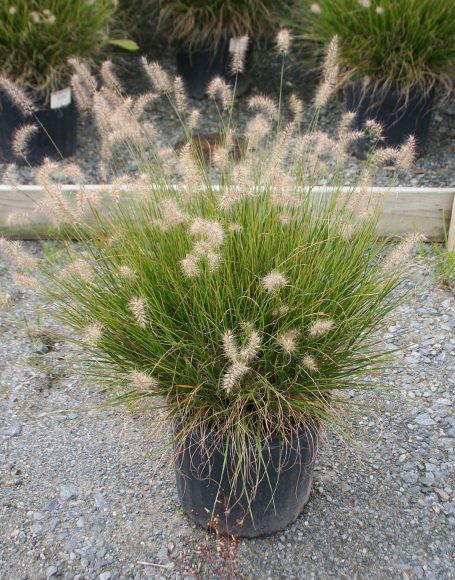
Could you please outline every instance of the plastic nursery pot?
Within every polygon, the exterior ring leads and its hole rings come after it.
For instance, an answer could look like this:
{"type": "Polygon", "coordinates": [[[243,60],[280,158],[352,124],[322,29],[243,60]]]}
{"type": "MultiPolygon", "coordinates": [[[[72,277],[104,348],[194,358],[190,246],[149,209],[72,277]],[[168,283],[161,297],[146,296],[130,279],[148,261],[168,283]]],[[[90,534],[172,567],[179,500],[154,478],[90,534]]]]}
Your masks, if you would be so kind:
{"type": "Polygon", "coordinates": [[[53,93],[49,103],[45,105],[40,103],[39,99],[33,99],[38,108],[33,115],[25,117],[21,111],[14,105],[6,94],[0,92],[0,161],[5,162],[14,162],[20,165],[28,164],[38,165],[47,157],[54,159],[71,156],[74,152],[76,147],[77,119],[77,109],[72,97],[70,88],[53,93]],[[28,143],[26,160],[16,157],[12,149],[12,143],[16,130],[25,124],[34,124],[38,126],[38,130],[30,139],[28,143]]]}
{"type": "MultiPolygon", "coordinates": [[[[387,90],[365,88],[361,82],[348,85],[346,89],[346,101],[348,110],[357,113],[355,123],[358,129],[363,129],[365,122],[369,119],[373,119],[381,123],[384,129],[384,137],[381,146],[400,146],[405,142],[409,135],[415,135],[417,144],[417,154],[422,155],[425,149],[429,128],[435,93],[434,87],[429,91],[418,85],[414,85],[406,97],[396,87],[392,87],[387,90]]],[[[364,158],[371,144],[370,139],[366,138],[354,144],[352,151],[357,157],[364,158]]]]}
{"type": "Polygon", "coordinates": [[[238,455],[229,450],[225,461],[224,441],[210,450],[211,434],[206,435],[205,446],[209,446],[209,457],[200,445],[201,433],[189,435],[187,439],[177,445],[175,461],[177,490],[182,507],[191,519],[206,528],[215,527],[220,533],[244,537],[254,537],[271,534],[285,528],[299,516],[308,500],[311,489],[314,465],[319,437],[317,427],[302,428],[286,445],[278,436],[272,437],[267,445],[262,445],[262,460],[251,463],[245,482],[240,475],[233,484],[238,455]]]}
{"type": "MultiPolygon", "coordinates": [[[[220,76],[233,87],[235,82],[235,75],[232,74],[230,69],[232,58],[234,39],[219,42],[216,48],[214,49],[188,51],[182,50],[177,53],[177,70],[179,75],[183,78],[188,95],[194,98],[200,99],[204,97],[206,93],[208,85],[215,76],[220,76]]],[[[235,86],[235,96],[239,96],[245,93],[249,89],[251,82],[252,54],[251,44],[247,51],[244,72],[237,74],[237,82],[235,86]]]]}

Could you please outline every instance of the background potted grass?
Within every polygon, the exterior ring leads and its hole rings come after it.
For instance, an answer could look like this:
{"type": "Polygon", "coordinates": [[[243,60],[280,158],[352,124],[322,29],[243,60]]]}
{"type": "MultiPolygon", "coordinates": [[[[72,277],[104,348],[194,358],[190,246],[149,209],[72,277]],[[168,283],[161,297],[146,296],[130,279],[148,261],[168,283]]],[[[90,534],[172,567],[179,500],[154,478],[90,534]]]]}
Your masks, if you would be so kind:
{"type": "MultiPolygon", "coordinates": [[[[182,506],[193,520],[226,533],[253,537],[283,529],[299,515],[309,495],[316,452],[323,428],[330,426],[345,432],[349,429],[347,390],[378,387],[370,374],[381,370],[389,355],[375,334],[398,302],[401,267],[418,236],[412,235],[390,252],[374,235],[381,201],[371,194],[369,186],[378,167],[393,156],[398,168],[408,171],[415,147],[412,137],[401,149],[374,152],[360,173],[359,188],[343,194],[337,179],[353,134],[351,113],[341,118],[336,140],[316,128],[317,117],[336,86],[336,43],[331,43],[324,78],[315,96],[315,116],[307,133],[301,125],[303,104],[294,94],[290,98],[290,118],[282,118],[283,104],[257,94],[249,102],[252,113],[239,158],[233,151],[236,130],[232,118],[233,95],[229,85],[217,78],[209,86],[209,95],[219,101],[222,141],[213,155],[218,177],[208,168],[192,136],[198,116],[188,109],[180,86],[156,63],[144,62],[145,70],[182,120],[187,141],[177,156],[154,140],[153,128],[141,120],[145,96],[120,100],[113,76],[108,85],[89,94],[103,141],[104,166],[115,162],[113,150],[121,140],[143,169],[139,178],[119,173],[112,183],[110,204],[81,187],[76,197],[64,193],[53,181],[54,164],[47,161],[37,175],[46,192],[35,211],[50,214],[62,228],[80,243],[76,247],[63,242],[60,253],[46,256],[39,265],[53,312],[74,332],[68,337],[82,347],[76,368],[105,388],[115,403],[158,408],[161,419],[170,424],[170,437],[174,445],[177,487],[182,506]],[[317,192],[312,188],[333,161],[332,192],[317,192]]],[[[25,254],[18,242],[1,241],[0,248],[23,266],[17,282],[36,289],[35,260],[25,254]]],[[[83,185],[83,175],[73,167],[70,175],[83,185]]],[[[277,41],[283,56],[283,31],[277,41]]],[[[88,71],[79,72],[88,84],[88,71]]]]}
{"type": "Polygon", "coordinates": [[[3,0],[0,4],[0,20],[2,29],[0,39],[0,156],[3,161],[24,161],[20,150],[14,150],[12,146],[16,130],[23,125],[25,119],[30,122],[27,136],[28,146],[27,163],[39,164],[45,156],[58,157],[71,155],[75,150],[77,118],[71,91],[68,58],[75,57],[87,59],[96,55],[107,41],[107,24],[115,9],[114,0],[98,0],[94,2],[83,0],[3,0]],[[14,86],[21,88],[24,99],[14,90],[14,86]]]}
{"type": "Polygon", "coordinates": [[[338,36],[340,44],[340,64],[343,68],[347,107],[358,112],[357,120],[358,128],[363,127],[366,120],[372,118],[382,123],[384,128],[383,144],[388,145],[401,145],[410,133],[416,135],[418,151],[422,151],[426,141],[435,92],[438,85],[442,85],[448,91],[451,87],[450,75],[454,72],[455,58],[455,3],[450,0],[321,0],[315,3],[308,0],[297,0],[293,22],[302,39],[313,42],[315,48],[326,46],[334,35],[338,36]]]}
{"type": "Polygon", "coordinates": [[[147,51],[147,47],[157,38],[157,23],[159,14],[160,4],[159,0],[118,0],[118,5],[113,24],[113,27],[118,30],[120,34],[134,40],[143,51],[147,51]]]}
{"type": "Polygon", "coordinates": [[[249,37],[253,42],[257,42],[272,34],[278,16],[282,16],[287,3],[283,0],[161,0],[158,26],[159,32],[177,47],[177,66],[179,74],[184,78],[186,89],[191,97],[200,98],[204,96],[209,82],[214,76],[219,75],[232,84],[236,78],[236,94],[240,95],[248,89],[250,83],[251,51],[250,46],[245,69],[240,75],[230,70],[230,60],[238,42],[245,42],[244,37],[249,37]]]}

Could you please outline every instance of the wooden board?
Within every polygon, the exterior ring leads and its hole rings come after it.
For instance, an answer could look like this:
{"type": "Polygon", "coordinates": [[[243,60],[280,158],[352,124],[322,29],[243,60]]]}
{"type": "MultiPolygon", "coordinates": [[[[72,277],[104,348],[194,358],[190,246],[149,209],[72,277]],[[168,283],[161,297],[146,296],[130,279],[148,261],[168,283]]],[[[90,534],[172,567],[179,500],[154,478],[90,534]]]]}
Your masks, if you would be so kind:
{"type": "MultiPolygon", "coordinates": [[[[377,187],[372,190],[384,194],[384,203],[378,230],[381,235],[393,237],[399,237],[414,231],[422,233],[430,240],[443,241],[448,234],[449,247],[455,250],[455,188],[437,188],[377,187]]],[[[5,185],[0,185],[0,234],[13,238],[30,239],[45,235],[52,237],[52,217],[35,217],[33,223],[18,227],[11,227],[7,225],[7,217],[14,212],[28,213],[32,210],[36,202],[43,194],[42,188],[38,186],[21,186],[18,190],[5,185]]],[[[92,185],[85,188],[99,192],[108,190],[109,186],[101,185],[92,185]]],[[[62,186],[69,193],[77,190],[77,186],[62,186]]],[[[326,193],[330,188],[314,188],[315,193],[326,193]]]]}

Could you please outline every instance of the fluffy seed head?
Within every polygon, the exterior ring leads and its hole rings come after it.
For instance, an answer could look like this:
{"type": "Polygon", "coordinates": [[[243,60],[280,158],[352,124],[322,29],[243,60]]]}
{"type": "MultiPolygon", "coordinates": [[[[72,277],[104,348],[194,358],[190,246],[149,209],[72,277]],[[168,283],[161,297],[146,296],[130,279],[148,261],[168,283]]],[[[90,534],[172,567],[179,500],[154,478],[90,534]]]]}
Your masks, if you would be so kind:
{"type": "Polygon", "coordinates": [[[200,118],[201,115],[199,110],[193,108],[190,113],[188,120],[188,127],[190,131],[194,131],[194,130],[197,126],[199,122],[200,118]]]}
{"type": "Polygon", "coordinates": [[[93,270],[91,266],[87,261],[82,258],[79,258],[74,261],[66,266],[60,273],[59,278],[62,280],[72,276],[80,278],[84,282],[88,283],[92,282],[94,277],[93,270]]]}
{"type": "Polygon", "coordinates": [[[11,227],[19,226],[29,224],[31,221],[31,215],[27,213],[23,212],[14,212],[9,214],[6,221],[7,225],[11,227]]]}
{"type": "Polygon", "coordinates": [[[318,365],[316,360],[313,356],[309,354],[305,354],[302,358],[301,363],[304,368],[311,373],[316,373],[319,369],[319,365],[318,365]]]}
{"type": "Polygon", "coordinates": [[[338,64],[338,38],[336,35],[330,43],[324,63],[323,71],[324,73],[323,80],[319,87],[318,87],[314,101],[314,105],[317,110],[325,106],[335,90],[338,80],[338,73],[339,69],[338,64]]]}
{"type": "Polygon", "coordinates": [[[147,318],[145,301],[139,297],[133,297],[130,301],[128,305],[129,309],[133,315],[136,321],[141,328],[145,328],[148,322],[147,318]]]}
{"type": "Polygon", "coordinates": [[[297,329],[292,329],[280,335],[277,340],[280,345],[285,352],[290,355],[296,351],[297,347],[297,342],[301,332],[297,329]]]}
{"type": "Polygon", "coordinates": [[[228,330],[222,334],[222,338],[223,350],[226,357],[229,361],[233,363],[238,360],[238,350],[235,338],[232,330],[228,330]]]}
{"type": "Polygon", "coordinates": [[[105,85],[111,90],[117,92],[122,92],[122,87],[120,82],[113,70],[113,64],[111,60],[107,60],[102,63],[100,71],[101,77],[105,85]]]}
{"type": "Polygon", "coordinates": [[[151,81],[155,89],[158,94],[168,93],[172,93],[173,86],[168,74],[164,70],[158,62],[148,63],[146,57],[142,57],[141,61],[144,69],[147,75],[151,81]]]}
{"type": "Polygon", "coordinates": [[[414,233],[409,235],[390,252],[384,264],[384,269],[387,271],[393,270],[408,259],[414,246],[425,241],[427,239],[422,234],[414,233]]]}
{"type": "Polygon", "coordinates": [[[186,221],[187,218],[185,214],[180,208],[176,202],[171,199],[164,199],[161,204],[161,209],[163,217],[164,223],[169,226],[173,226],[178,225],[186,221]]]}
{"type": "Polygon", "coordinates": [[[385,147],[376,149],[371,157],[371,163],[375,166],[380,167],[386,165],[390,163],[396,163],[399,154],[399,150],[394,147],[385,147]]]}
{"type": "Polygon", "coordinates": [[[240,380],[249,370],[248,366],[241,362],[234,362],[230,367],[223,377],[221,382],[222,388],[227,392],[225,393],[230,394],[235,386],[237,385],[240,380]]]}
{"type": "Polygon", "coordinates": [[[1,293],[0,294],[0,310],[6,310],[10,303],[10,298],[9,294],[3,292],[1,293]]]}
{"type": "Polygon", "coordinates": [[[227,110],[232,104],[232,93],[231,89],[227,83],[219,76],[215,76],[209,84],[207,88],[207,93],[210,99],[220,99],[223,110],[227,110]]]}
{"type": "Polygon", "coordinates": [[[334,322],[329,319],[320,319],[322,320],[317,320],[312,323],[309,328],[308,333],[310,337],[314,338],[322,336],[328,333],[334,326],[334,322]]]}
{"type": "Polygon", "coordinates": [[[23,126],[16,130],[13,140],[12,145],[12,149],[16,156],[22,158],[26,158],[27,154],[27,150],[30,143],[31,138],[38,132],[38,126],[34,124],[29,124],[23,126]]]}
{"type": "Polygon", "coordinates": [[[174,100],[177,110],[181,112],[185,111],[187,107],[187,97],[185,88],[183,80],[181,76],[175,76],[173,84],[173,88],[174,100]]]}
{"type": "Polygon", "coordinates": [[[274,270],[267,275],[262,279],[262,284],[266,291],[270,293],[274,292],[278,289],[285,286],[289,283],[288,279],[280,271],[274,270]]]}
{"type": "Polygon", "coordinates": [[[143,94],[136,98],[134,102],[133,109],[133,114],[135,118],[139,118],[144,112],[146,108],[149,104],[154,102],[159,96],[155,93],[150,91],[143,94]]]}
{"type": "Polygon", "coordinates": [[[380,141],[383,137],[383,128],[382,124],[377,121],[373,119],[368,119],[365,123],[365,128],[368,133],[373,137],[375,141],[380,141]]]}
{"type": "Polygon", "coordinates": [[[98,322],[94,322],[85,329],[84,336],[84,342],[90,346],[94,346],[98,343],[101,338],[102,334],[102,326],[98,322]]]}
{"type": "Polygon", "coordinates": [[[247,342],[245,346],[240,350],[238,355],[238,359],[244,363],[248,363],[252,361],[256,357],[261,346],[262,340],[261,336],[256,330],[252,329],[249,334],[247,342]]]}
{"type": "Polygon", "coordinates": [[[128,377],[132,386],[136,389],[142,391],[148,391],[158,386],[158,382],[156,378],[145,372],[143,372],[136,370],[134,370],[129,373],[128,377]]]}
{"type": "Polygon", "coordinates": [[[320,5],[316,2],[313,2],[310,7],[310,11],[316,14],[320,14],[321,13],[321,9],[320,5]]]}
{"type": "Polygon", "coordinates": [[[294,116],[294,122],[299,123],[302,121],[303,109],[304,105],[302,100],[294,93],[292,93],[289,98],[289,104],[292,112],[294,116]]]}
{"type": "Polygon", "coordinates": [[[93,101],[92,102],[92,97],[81,80],[78,74],[73,74],[71,78],[71,84],[72,92],[74,96],[79,110],[84,112],[88,112],[91,109],[93,101]]]}
{"type": "Polygon", "coordinates": [[[224,238],[224,229],[220,222],[207,220],[200,218],[195,218],[192,222],[189,229],[190,235],[194,237],[197,236],[203,236],[212,246],[217,247],[223,244],[224,238]]]}
{"type": "Polygon", "coordinates": [[[31,291],[36,291],[38,287],[38,280],[32,276],[16,272],[17,273],[13,273],[13,280],[16,285],[24,289],[31,291]]]}
{"type": "Polygon", "coordinates": [[[32,115],[36,108],[31,98],[20,88],[14,83],[5,77],[0,76],[0,90],[4,92],[9,98],[14,105],[26,116],[32,115]]]}
{"type": "Polygon", "coordinates": [[[248,147],[253,148],[268,134],[270,130],[270,126],[266,119],[262,114],[257,114],[253,119],[249,121],[247,125],[245,134],[248,140],[248,147]]]}
{"type": "Polygon", "coordinates": [[[180,264],[186,277],[190,278],[194,278],[200,276],[200,270],[198,265],[199,259],[194,254],[189,253],[185,258],[181,260],[180,264]]]}
{"type": "Polygon", "coordinates": [[[13,280],[16,285],[25,290],[32,291],[36,291],[38,287],[38,280],[34,277],[30,275],[18,272],[14,272],[12,275],[13,280]]]}
{"type": "Polygon", "coordinates": [[[255,95],[248,100],[248,107],[253,110],[258,109],[271,119],[276,120],[278,119],[278,109],[277,105],[273,99],[264,95],[255,95]]]}
{"type": "Polygon", "coordinates": [[[277,32],[276,38],[276,47],[278,54],[284,55],[288,53],[289,51],[291,40],[291,32],[287,29],[282,29],[277,32]]]}
{"type": "Polygon", "coordinates": [[[20,241],[11,241],[1,237],[0,240],[0,251],[6,255],[18,266],[22,268],[31,269],[35,268],[37,262],[35,258],[25,252],[22,245],[20,241]]]}
{"type": "Polygon", "coordinates": [[[127,279],[134,280],[137,276],[137,272],[128,266],[123,265],[119,267],[119,272],[121,276],[127,279]]]}
{"type": "Polygon", "coordinates": [[[200,260],[201,259],[206,258],[208,262],[210,272],[214,272],[217,268],[219,263],[220,257],[218,253],[214,252],[210,242],[200,240],[195,243],[193,251],[194,255],[200,260]]]}
{"type": "Polygon", "coordinates": [[[87,92],[91,97],[96,91],[97,87],[97,83],[95,78],[91,75],[90,68],[85,64],[80,61],[76,58],[72,58],[67,61],[71,65],[79,79],[79,81],[84,87],[87,92]]]}
{"type": "Polygon", "coordinates": [[[232,55],[231,66],[231,72],[235,75],[243,72],[244,70],[246,54],[248,47],[249,37],[245,35],[234,39],[234,50],[232,55]]]}
{"type": "Polygon", "coordinates": [[[416,154],[416,140],[414,136],[410,135],[404,144],[399,148],[396,161],[396,168],[402,172],[406,172],[410,170],[414,162],[416,154]]]}
{"type": "Polygon", "coordinates": [[[286,315],[289,311],[290,310],[288,305],[282,305],[277,308],[273,310],[272,314],[276,317],[286,315]]]}

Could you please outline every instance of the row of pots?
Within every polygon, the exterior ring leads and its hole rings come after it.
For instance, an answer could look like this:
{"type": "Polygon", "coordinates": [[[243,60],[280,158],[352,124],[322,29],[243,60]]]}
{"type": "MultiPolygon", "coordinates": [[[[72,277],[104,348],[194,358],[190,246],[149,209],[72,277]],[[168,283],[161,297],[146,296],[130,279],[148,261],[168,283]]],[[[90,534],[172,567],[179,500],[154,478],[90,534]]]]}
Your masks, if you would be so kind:
{"type": "MultiPolygon", "coordinates": [[[[420,155],[423,151],[427,137],[435,91],[425,92],[418,86],[405,98],[392,86],[379,97],[358,83],[347,86],[346,94],[347,109],[357,112],[356,122],[358,130],[363,128],[365,121],[370,118],[375,119],[384,125],[384,145],[395,146],[401,145],[409,134],[415,134],[420,155]]],[[[30,141],[27,162],[33,165],[40,164],[45,157],[68,157],[74,153],[76,145],[77,111],[68,88],[66,94],[70,99],[55,98],[56,105],[51,104],[37,110],[35,120],[40,128],[30,141]]],[[[201,99],[205,94],[210,79],[219,74],[233,83],[233,77],[229,69],[230,61],[229,42],[220,45],[215,53],[200,51],[189,53],[180,52],[177,56],[177,71],[184,79],[188,93],[191,97],[201,99]]],[[[14,154],[11,145],[15,130],[26,122],[20,111],[5,96],[0,94],[0,162],[21,162],[14,154]]],[[[240,95],[247,91],[250,85],[251,53],[249,53],[244,73],[239,74],[236,85],[236,96],[240,95]]],[[[357,143],[354,153],[363,157],[366,143],[357,143]]]]}

